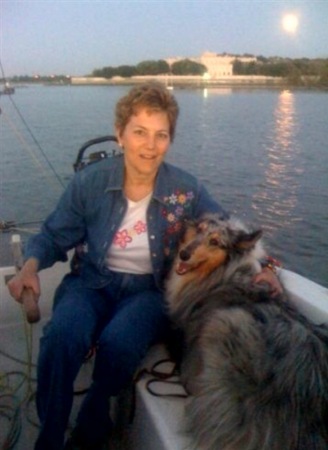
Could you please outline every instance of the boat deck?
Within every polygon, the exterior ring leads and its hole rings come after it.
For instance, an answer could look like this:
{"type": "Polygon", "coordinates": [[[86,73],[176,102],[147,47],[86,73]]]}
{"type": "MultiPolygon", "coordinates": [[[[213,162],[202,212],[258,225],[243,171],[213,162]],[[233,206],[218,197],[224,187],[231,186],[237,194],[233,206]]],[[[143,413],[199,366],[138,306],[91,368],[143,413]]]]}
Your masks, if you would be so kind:
{"type": "MultiPolygon", "coordinates": [[[[19,450],[33,450],[38,431],[38,421],[35,405],[36,375],[36,363],[39,346],[39,341],[46,318],[31,326],[25,322],[23,314],[19,305],[13,302],[13,306],[16,311],[18,322],[0,325],[0,448],[19,450]],[[3,445],[8,439],[8,446],[3,445]]],[[[110,433],[107,450],[179,450],[192,448],[190,442],[183,429],[185,398],[172,398],[169,394],[184,393],[183,388],[179,385],[171,385],[161,381],[155,382],[153,390],[165,396],[158,397],[151,394],[148,390],[146,384],[153,376],[145,374],[134,387],[134,396],[131,389],[127,389],[120,397],[112,400],[111,411],[112,417],[116,420],[117,428],[110,433]],[[131,414],[134,410],[133,420],[130,424],[131,414]]],[[[84,364],[75,383],[75,393],[73,406],[68,428],[67,436],[74,425],[78,411],[84,396],[77,393],[86,390],[90,383],[93,366],[92,358],[84,364]]],[[[141,368],[150,369],[158,361],[167,357],[164,346],[157,345],[151,348],[141,368]]],[[[165,370],[171,371],[171,366],[165,370]]]]}
{"type": "MultiPolygon", "coordinates": [[[[39,341],[46,318],[50,316],[52,299],[54,288],[68,269],[68,265],[60,263],[40,273],[43,294],[40,303],[42,321],[26,328],[23,315],[18,304],[11,299],[5,284],[6,278],[15,272],[14,267],[0,268],[0,448],[20,450],[32,450],[38,431],[38,424],[33,397],[36,388],[35,377],[35,364],[38,353],[39,341]],[[6,437],[10,437],[8,444],[13,444],[4,446],[6,437]],[[32,351],[28,350],[27,342],[31,343],[32,351]]],[[[112,412],[118,414],[120,426],[111,435],[107,450],[185,450],[194,448],[190,440],[184,432],[184,414],[185,398],[160,397],[152,395],[146,387],[150,376],[145,374],[135,386],[135,412],[132,424],[127,424],[127,416],[131,409],[131,397],[125,396],[113,401],[112,412]]],[[[280,276],[293,300],[301,311],[315,322],[328,324],[328,289],[314,283],[294,273],[282,270],[280,276]]],[[[75,390],[80,391],[88,387],[94,362],[90,359],[82,368],[75,385],[75,390]]],[[[166,355],[163,347],[153,347],[142,365],[149,369],[166,355]]],[[[68,428],[73,427],[75,418],[83,397],[76,394],[68,428]]],[[[165,395],[172,393],[171,385],[158,383],[155,388],[165,395]]]]}
{"type": "MultiPolygon", "coordinates": [[[[12,449],[19,450],[32,450],[38,433],[38,420],[35,407],[36,373],[36,364],[39,348],[39,340],[41,336],[43,327],[50,316],[52,300],[54,289],[63,275],[68,269],[68,264],[57,264],[53,269],[44,271],[41,276],[41,281],[43,294],[40,303],[42,321],[32,325],[27,324],[21,306],[10,297],[5,283],[9,276],[13,275],[15,271],[13,267],[0,267],[0,448],[8,450],[12,449]]],[[[76,381],[75,389],[77,392],[86,389],[90,384],[93,362],[91,360],[84,364],[76,381]]],[[[107,450],[126,450],[130,449],[128,429],[125,433],[113,433],[107,450]]],[[[83,395],[75,395],[68,431],[73,426],[83,395]]]]}
{"type": "MultiPolygon", "coordinates": [[[[2,325],[0,329],[1,336],[0,347],[0,409],[1,413],[0,424],[0,445],[1,449],[33,450],[38,431],[38,420],[35,405],[36,373],[36,362],[40,338],[45,320],[37,324],[25,327],[23,322],[18,324],[2,325]],[[31,352],[26,344],[32,339],[31,352]]],[[[93,363],[92,360],[85,363],[75,383],[75,390],[74,403],[67,433],[72,429],[83,395],[78,395],[78,391],[84,391],[89,386],[93,363]]],[[[131,448],[129,430],[128,427],[124,433],[117,431],[112,433],[108,446],[108,450],[126,450],[131,448]]]]}
{"type": "MultiPolygon", "coordinates": [[[[1,413],[0,424],[0,447],[4,449],[25,450],[33,450],[38,431],[38,421],[35,405],[36,373],[36,362],[40,338],[45,320],[26,328],[23,322],[0,327],[1,338],[0,347],[0,409],[1,413]],[[27,341],[32,343],[32,352],[27,347],[27,341]],[[9,445],[3,446],[7,440],[9,445]]],[[[146,375],[137,384],[135,388],[135,404],[136,408],[133,422],[129,425],[128,418],[135,405],[131,405],[132,398],[129,391],[119,399],[114,399],[112,408],[114,416],[119,416],[117,429],[111,433],[108,442],[107,450],[174,450],[191,449],[190,442],[183,431],[184,406],[185,402],[184,398],[155,397],[146,389],[146,383],[151,377],[146,375]]],[[[84,364],[76,381],[75,386],[75,392],[84,391],[89,385],[94,361],[90,360],[84,364]]],[[[163,347],[157,346],[152,349],[146,358],[145,365],[150,368],[154,363],[165,356],[163,347]]],[[[84,396],[76,393],[68,427],[67,436],[74,425],[75,419],[84,396]]],[[[170,387],[166,384],[159,381],[155,388],[156,392],[166,394],[183,392],[181,387],[170,387]]]]}
{"type": "MultiPolygon", "coordinates": [[[[37,434],[37,419],[34,406],[33,397],[35,389],[35,359],[36,349],[35,347],[32,364],[28,364],[27,349],[24,328],[21,324],[17,325],[1,325],[0,357],[1,395],[0,407],[3,414],[1,418],[0,441],[2,445],[8,438],[8,448],[14,448],[18,450],[28,450],[33,448],[33,443],[37,434]],[[15,446],[12,445],[16,442],[15,446]]],[[[39,334],[40,327],[35,328],[35,334],[39,334]]]]}

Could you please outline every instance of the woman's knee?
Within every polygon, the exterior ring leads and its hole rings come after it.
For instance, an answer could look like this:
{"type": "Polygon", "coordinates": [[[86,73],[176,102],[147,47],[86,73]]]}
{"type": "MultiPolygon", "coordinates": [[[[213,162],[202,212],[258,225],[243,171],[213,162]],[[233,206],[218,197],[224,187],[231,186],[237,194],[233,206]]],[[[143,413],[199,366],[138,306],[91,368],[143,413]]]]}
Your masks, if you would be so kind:
{"type": "Polygon", "coordinates": [[[68,351],[74,355],[74,352],[81,352],[87,353],[93,343],[97,321],[97,316],[92,307],[91,303],[82,298],[84,294],[80,292],[73,292],[69,290],[63,290],[61,298],[57,297],[57,304],[55,308],[51,319],[44,329],[41,345],[48,346],[57,347],[59,351],[63,350],[68,351]]]}
{"type": "Polygon", "coordinates": [[[104,338],[100,339],[97,348],[93,375],[93,379],[101,388],[104,395],[113,396],[117,395],[121,389],[128,385],[132,380],[145,354],[147,349],[136,346],[125,340],[115,337],[114,339],[106,340],[104,338]]]}
{"type": "Polygon", "coordinates": [[[103,364],[115,362],[115,366],[126,367],[128,371],[135,369],[144,357],[152,344],[164,338],[169,327],[169,323],[167,317],[157,312],[156,314],[145,315],[141,314],[135,314],[135,315],[120,313],[104,328],[99,338],[97,348],[98,358],[103,364]]]}
{"type": "Polygon", "coordinates": [[[52,320],[45,326],[43,335],[40,341],[40,350],[46,352],[51,355],[65,355],[69,357],[78,357],[79,354],[82,359],[87,354],[92,344],[91,336],[84,332],[83,334],[81,327],[75,327],[74,323],[70,323],[65,320],[52,320]]]}
{"type": "Polygon", "coordinates": [[[142,348],[142,346],[128,335],[124,333],[110,332],[102,333],[97,344],[97,352],[100,358],[105,361],[115,361],[115,365],[123,367],[138,361],[143,355],[146,350],[142,348]]]}

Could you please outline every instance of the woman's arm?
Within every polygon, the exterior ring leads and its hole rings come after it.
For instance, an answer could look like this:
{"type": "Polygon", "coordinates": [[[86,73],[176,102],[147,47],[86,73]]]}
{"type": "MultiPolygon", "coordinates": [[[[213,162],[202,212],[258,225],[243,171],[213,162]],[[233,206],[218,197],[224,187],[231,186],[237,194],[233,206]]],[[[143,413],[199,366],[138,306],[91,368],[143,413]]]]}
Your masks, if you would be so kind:
{"type": "MultiPolygon", "coordinates": [[[[272,297],[275,297],[283,293],[283,289],[282,285],[279,280],[277,275],[277,271],[276,267],[282,266],[278,261],[270,257],[269,257],[264,261],[262,261],[262,271],[253,278],[253,282],[257,284],[265,283],[265,284],[269,285],[272,297]]],[[[214,200],[205,187],[202,184],[200,187],[196,213],[196,216],[201,216],[202,214],[210,212],[217,213],[225,220],[229,220],[229,214],[214,200]]]]}

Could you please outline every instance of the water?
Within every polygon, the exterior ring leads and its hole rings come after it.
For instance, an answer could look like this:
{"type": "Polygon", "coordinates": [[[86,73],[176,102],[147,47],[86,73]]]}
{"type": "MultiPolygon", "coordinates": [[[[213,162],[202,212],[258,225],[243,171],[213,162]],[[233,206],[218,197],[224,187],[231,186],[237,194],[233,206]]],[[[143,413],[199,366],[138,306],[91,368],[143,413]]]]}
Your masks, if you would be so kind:
{"type": "MultiPolygon", "coordinates": [[[[328,266],[327,261],[328,243],[328,156],[327,141],[328,93],[317,91],[243,90],[220,89],[207,91],[182,89],[174,91],[181,110],[176,138],[168,156],[170,161],[192,172],[202,180],[221,205],[248,223],[262,228],[270,253],[283,261],[285,267],[328,287],[328,266]]],[[[127,87],[57,87],[34,86],[15,90],[14,100],[56,172],[66,184],[73,172],[72,166],[79,147],[87,140],[113,132],[113,109],[119,97],[126,91],[127,87]]],[[[42,154],[26,131],[9,98],[2,96],[1,101],[2,113],[0,117],[1,145],[0,182],[0,220],[14,220],[20,223],[43,219],[53,208],[63,188],[47,165],[42,154]]]]}

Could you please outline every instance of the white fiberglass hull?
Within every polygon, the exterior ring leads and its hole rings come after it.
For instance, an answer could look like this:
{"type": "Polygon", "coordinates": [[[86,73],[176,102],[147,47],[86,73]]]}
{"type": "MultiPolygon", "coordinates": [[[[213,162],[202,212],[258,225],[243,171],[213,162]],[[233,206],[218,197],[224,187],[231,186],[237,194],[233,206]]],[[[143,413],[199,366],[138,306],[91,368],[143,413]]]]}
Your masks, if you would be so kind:
{"type": "MultiPolygon", "coordinates": [[[[183,431],[184,404],[185,400],[180,398],[170,398],[156,397],[147,392],[146,385],[147,377],[143,377],[136,385],[136,407],[133,423],[125,437],[124,443],[117,441],[114,445],[116,450],[155,450],[179,450],[192,448],[190,442],[183,431]]],[[[14,267],[1,267],[0,272],[0,330],[1,336],[0,351],[20,359],[26,360],[26,353],[24,325],[24,317],[20,307],[9,295],[6,285],[6,279],[15,273],[14,267]]],[[[328,323],[328,289],[292,272],[285,270],[281,270],[280,277],[292,299],[299,309],[313,321],[319,323],[328,323]]],[[[58,263],[53,268],[40,272],[42,295],[39,303],[42,317],[41,322],[33,326],[34,333],[33,344],[33,363],[35,363],[38,350],[38,340],[41,334],[43,325],[51,313],[53,294],[60,280],[69,269],[68,264],[58,263]]],[[[32,450],[34,441],[37,434],[37,428],[28,421],[23,419],[23,427],[16,445],[15,450],[32,450]]],[[[159,346],[151,349],[145,361],[145,366],[150,367],[157,361],[166,356],[164,348],[159,346]]],[[[17,370],[14,363],[5,356],[1,355],[0,374],[11,370],[17,370]]],[[[85,366],[78,381],[84,389],[89,383],[92,367],[85,366]]],[[[0,426],[0,443],[2,443],[6,430],[0,426]]],[[[72,422],[78,406],[79,399],[72,414],[72,422]]],[[[170,388],[163,385],[164,392],[170,388]]],[[[37,422],[35,412],[31,413],[37,422]]],[[[35,376],[34,367],[31,374],[35,376]]]]}

